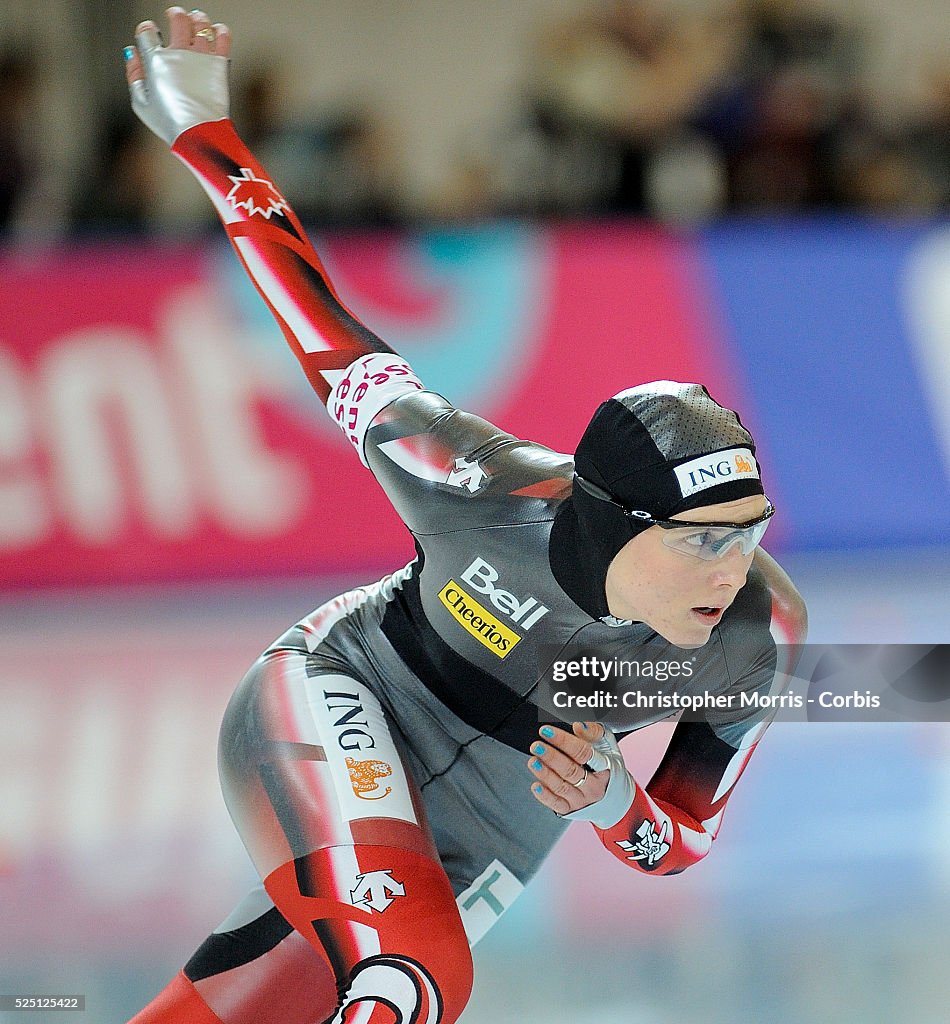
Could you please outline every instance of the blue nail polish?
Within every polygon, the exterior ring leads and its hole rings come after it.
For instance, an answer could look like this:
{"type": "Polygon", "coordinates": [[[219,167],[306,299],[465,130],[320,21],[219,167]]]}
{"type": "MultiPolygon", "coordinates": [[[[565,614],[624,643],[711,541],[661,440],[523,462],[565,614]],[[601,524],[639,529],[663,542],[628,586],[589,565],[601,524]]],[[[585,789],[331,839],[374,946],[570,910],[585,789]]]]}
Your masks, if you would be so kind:
{"type": "Polygon", "coordinates": [[[540,771],[543,767],[543,763],[539,760],[535,760],[532,765],[532,768],[536,771],[540,771]]]}
{"type": "Polygon", "coordinates": [[[133,57],[135,52],[133,48],[128,46],[123,49],[123,54],[125,61],[130,61],[133,57]]]}
{"type": "Polygon", "coordinates": [[[540,795],[541,794],[543,790],[541,785],[535,785],[533,788],[535,793],[540,795]]]}
{"type": "Polygon", "coordinates": [[[550,739],[554,738],[554,730],[547,726],[540,729],[540,734],[546,738],[550,739]]]}
{"type": "Polygon", "coordinates": [[[539,755],[543,755],[546,749],[542,743],[536,743],[532,749],[535,754],[539,755]]]}

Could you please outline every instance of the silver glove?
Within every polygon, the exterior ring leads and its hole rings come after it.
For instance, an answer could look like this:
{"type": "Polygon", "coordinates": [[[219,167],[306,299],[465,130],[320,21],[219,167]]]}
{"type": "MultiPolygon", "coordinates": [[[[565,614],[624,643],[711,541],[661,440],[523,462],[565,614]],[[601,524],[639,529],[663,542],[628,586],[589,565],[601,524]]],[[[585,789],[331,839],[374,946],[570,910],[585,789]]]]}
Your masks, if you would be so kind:
{"type": "Polygon", "coordinates": [[[229,114],[228,59],[220,56],[164,47],[156,43],[156,32],[139,33],[136,39],[146,78],[129,84],[133,110],[148,128],[170,145],[185,131],[199,124],[227,118],[229,114]]]}
{"type": "Polygon", "coordinates": [[[604,829],[611,827],[622,819],[633,803],[635,792],[633,780],[627,769],[615,735],[604,725],[604,736],[592,744],[593,752],[586,766],[594,772],[609,769],[610,775],[604,796],[598,801],[576,811],[561,815],[564,820],[590,821],[598,827],[604,829]]]}

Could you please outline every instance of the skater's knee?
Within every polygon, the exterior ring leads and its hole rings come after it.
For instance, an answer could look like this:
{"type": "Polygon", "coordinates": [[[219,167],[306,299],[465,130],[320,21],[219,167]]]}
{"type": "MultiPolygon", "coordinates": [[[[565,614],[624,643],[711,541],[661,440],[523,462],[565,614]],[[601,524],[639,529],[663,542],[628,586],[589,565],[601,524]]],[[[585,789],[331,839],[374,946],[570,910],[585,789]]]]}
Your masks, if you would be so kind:
{"type": "MultiPolygon", "coordinates": [[[[432,1024],[455,1024],[470,998],[472,986],[472,962],[467,942],[459,945],[446,944],[439,956],[424,962],[401,953],[382,953],[369,956],[354,967],[341,995],[341,1003],[331,1024],[343,1024],[348,1008],[357,1004],[375,1004],[396,1012],[396,1020],[417,1021],[432,1024]]],[[[392,1020],[391,1014],[378,1019],[392,1020]]],[[[376,1022],[375,1013],[369,1021],[376,1022]]]]}
{"type": "Polygon", "coordinates": [[[359,847],[356,856],[344,848],[320,851],[283,866],[266,880],[268,892],[294,927],[323,952],[336,974],[343,1000],[337,1020],[345,1020],[342,1011],[352,1003],[374,1001],[399,1008],[405,1020],[450,1024],[460,1015],[470,997],[473,971],[470,947],[449,881],[440,863],[424,855],[393,847],[359,847]]]}

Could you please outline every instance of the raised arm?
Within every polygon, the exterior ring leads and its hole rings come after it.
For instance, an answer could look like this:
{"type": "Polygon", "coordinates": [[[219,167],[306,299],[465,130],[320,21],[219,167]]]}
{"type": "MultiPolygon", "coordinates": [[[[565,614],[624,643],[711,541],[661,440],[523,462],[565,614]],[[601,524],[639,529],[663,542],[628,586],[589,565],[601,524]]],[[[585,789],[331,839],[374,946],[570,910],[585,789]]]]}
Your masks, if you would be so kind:
{"type": "Polygon", "coordinates": [[[232,37],[224,24],[212,24],[206,13],[169,7],[169,39],[165,46],[153,21],[140,24],[136,32],[136,46],[126,50],[126,68],[133,108],[144,123],[171,146],[173,152],[194,174],[211,199],[242,264],[275,317],[313,388],[355,446],[375,412],[400,395],[423,387],[404,361],[354,316],[337,295],[320,260],[288,202],[238,136],[229,117],[228,65],[232,37]],[[344,373],[359,359],[357,370],[344,373]]]}
{"type": "Polygon", "coordinates": [[[136,46],[126,50],[126,69],[134,111],[194,173],[214,204],[240,260],[275,317],[315,391],[382,486],[406,525],[420,535],[541,515],[536,504],[556,499],[569,484],[571,471],[568,459],[508,435],[480,417],[457,410],[446,399],[427,391],[405,361],[355,317],[340,300],[291,206],[238,136],[229,118],[228,65],[232,36],[224,24],[212,24],[204,12],[170,7],[168,45],[163,45],[155,23],[143,22],[136,31],[136,46]],[[512,495],[520,498],[513,512],[512,495]]]}

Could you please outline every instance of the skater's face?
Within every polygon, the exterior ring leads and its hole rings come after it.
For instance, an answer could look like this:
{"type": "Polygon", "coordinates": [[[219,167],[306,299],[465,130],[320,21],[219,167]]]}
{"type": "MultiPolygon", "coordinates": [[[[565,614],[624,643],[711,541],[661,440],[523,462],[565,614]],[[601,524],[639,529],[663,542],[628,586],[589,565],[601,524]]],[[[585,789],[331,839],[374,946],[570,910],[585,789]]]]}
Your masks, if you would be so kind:
{"type": "MultiPolygon", "coordinates": [[[[721,557],[706,559],[669,546],[669,535],[676,532],[653,526],[633,537],[610,562],[606,579],[606,594],[609,611],[614,617],[643,622],[676,646],[684,648],[698,648],[708,641],[712,631],[745,583],[755,552],[744,553],[739,543],[732,544],[721,557]]],[[[699,507],[673,516],[673,520],[687,523],[748,523],[761,517],[769,504],[764,495],[752,495],[735,501],[699,507]]]]}

